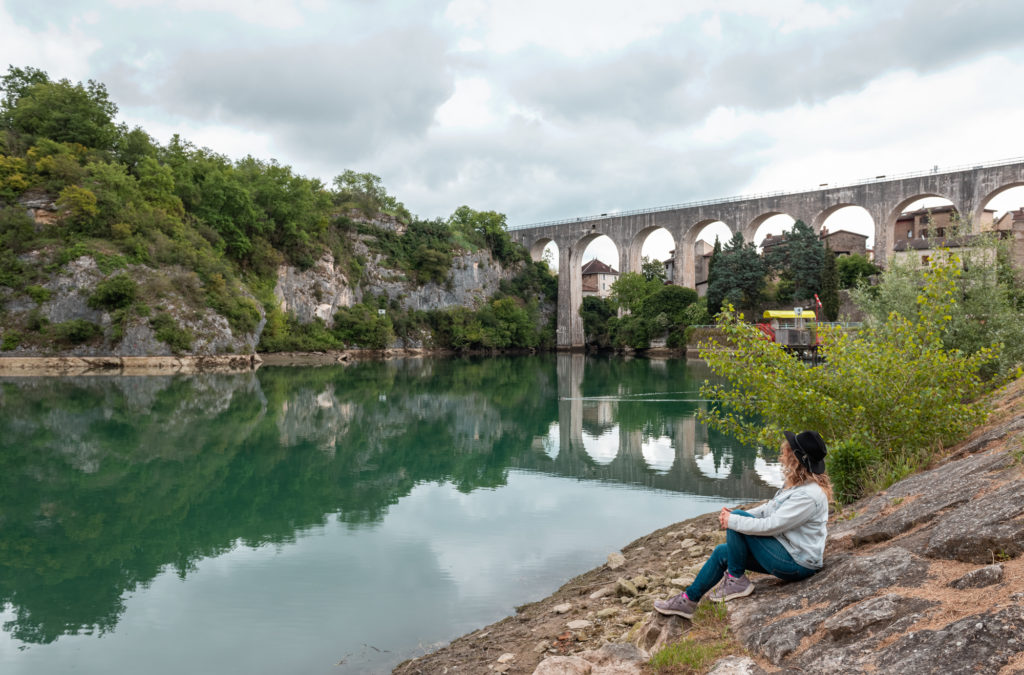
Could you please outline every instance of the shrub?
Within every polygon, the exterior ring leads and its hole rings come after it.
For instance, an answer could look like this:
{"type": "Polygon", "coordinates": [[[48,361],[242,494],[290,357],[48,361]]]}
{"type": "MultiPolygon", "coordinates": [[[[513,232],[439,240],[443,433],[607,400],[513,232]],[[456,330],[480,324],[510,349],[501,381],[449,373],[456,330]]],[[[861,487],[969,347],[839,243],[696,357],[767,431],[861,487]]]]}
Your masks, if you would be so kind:
{"type": "Polygon", "coordinates": [[[100,335],[103,332],[100,326],[90,321],[79,319],[72,320],[52,325],[50,328],[51,333],[57,341],[67,343],[74,345],[81,344],[89,341],[100,335]]]}
{"type": "Polygon", "coordinates": [[[342,308],[335,314],[333,332],[340,342],[349,345],[373,349],[384,349],[394,338],[394,333],[390,318],[386,315],[379,315],[377,309],[361,303],[348,308],[342,308]]]}
{"type": "Polygon", "coordinates": [[[833,485],[835,502],[845,504],[855,501],[867,493],[872,482],[872,472],[876,470],[883,459],[880,449],[862,435],[857,435],[832,444],[826,457],[826,468],[833,485]]]}
{"type": "Polygon", "coordinates": [[[114,310],[126,307],[134,302],[138,293],[138,286],[135,281],[125,274],[120,274],[100,282],[89,298],[87,303],[89,307],[95,309],[114,310]]]}
{"type": "Polygon", "coordinates": [[[174,354],[185,352],[192,348],[193,340],[193,335],[189,329],[179,326],[173,316],[166,312],[162,312],[150,319],[150,325],[154,329],[156,338],[169,346],[174,354]]]}
{"type": "Polygon", "coordinates": [[[34,301],[38,304],[42,304],[49,300],[53,293],[49,289],[36,285],[30,285],[25,288],[25,292],[34,301]]]}
{"type": "Polygon", "coordinates": [[[0,351],[12,351],[21,343],[22,335],[17,331],[9,330],[4,333],[4,335],[1,342],[0,340],[0,351]]]}

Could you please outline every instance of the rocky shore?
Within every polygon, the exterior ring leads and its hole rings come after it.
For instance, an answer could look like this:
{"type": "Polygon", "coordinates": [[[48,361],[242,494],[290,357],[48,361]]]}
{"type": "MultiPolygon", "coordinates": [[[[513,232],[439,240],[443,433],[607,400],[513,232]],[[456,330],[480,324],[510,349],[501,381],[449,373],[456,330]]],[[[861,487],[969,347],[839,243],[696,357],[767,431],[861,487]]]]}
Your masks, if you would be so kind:
{"type": "Polygon", "coordinates": [[[393,673],[533,673],[537,675],[620,675],[656,672],[647,660],[665,645],[685,639],[719,649],[716,659],[694,670],[678,667],[667,672],[758,673],[773,672],[830,673],[1024,673],[1024,380],[1018,380],[994,396],[991,420],[930,468],[832,515],[824,570],[804,582],[784,583],[766,575],[752,575],[757,592],[727,605],[727,619],[705,608],[693,622],[652,612],[652,603],[685,587],[721,537],[715,512],[656,531],[609,555],[606,564],[571,580],[548,598],[518,608],[516,614],[456,640],[437,651],[399,664],[393,673]]]}
{"type": "Polygon", "coordinates": [[[131,356],[67,356],[45,357],[0,357],[0,376],[28,376],[32,377],[54,375],[62,376],[79,375],[147,375],[190,374],[202,372],[236,372],[256,370],[262,363],[261,356],[254,354],[240,355],[131,356]]]}

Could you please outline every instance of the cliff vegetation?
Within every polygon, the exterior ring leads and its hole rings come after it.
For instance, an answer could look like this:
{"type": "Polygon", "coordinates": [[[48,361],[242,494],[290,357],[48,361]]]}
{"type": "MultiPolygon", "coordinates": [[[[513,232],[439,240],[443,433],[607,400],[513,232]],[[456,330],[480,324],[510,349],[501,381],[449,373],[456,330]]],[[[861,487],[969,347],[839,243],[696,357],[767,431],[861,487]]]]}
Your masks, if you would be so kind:
{"type": "Polygon", "coordinates": [[[536,263],[506,234],[504,214],[461,206],[448,218],[428,220],[415,216],[371,174],[345,170],[327,185],[276,162],[250,157],[234,160],[175,135],[163,146],[141,128],[116,123],[118,109],[102,83],[56,80],[40,69],[11,67],[0,81],[0,349],[5,355],[222,353],[355,347],[425,346],[461,349],[532,348],[553,344],[554,279],[544,263],[536,263]]]}

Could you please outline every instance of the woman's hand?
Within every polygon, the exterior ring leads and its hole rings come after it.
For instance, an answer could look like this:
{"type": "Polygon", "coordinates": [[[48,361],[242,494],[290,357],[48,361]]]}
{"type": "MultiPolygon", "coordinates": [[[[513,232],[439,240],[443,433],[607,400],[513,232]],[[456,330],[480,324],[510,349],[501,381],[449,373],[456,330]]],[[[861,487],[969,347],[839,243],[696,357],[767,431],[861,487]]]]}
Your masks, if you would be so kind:
{"type": "Polygon", "coordinates": [[[728,507],[723,507],[719,515],[719,521],[721,529],[728,529],[728,521],[730,513],[732,509],[726,508],[728,507]]]}

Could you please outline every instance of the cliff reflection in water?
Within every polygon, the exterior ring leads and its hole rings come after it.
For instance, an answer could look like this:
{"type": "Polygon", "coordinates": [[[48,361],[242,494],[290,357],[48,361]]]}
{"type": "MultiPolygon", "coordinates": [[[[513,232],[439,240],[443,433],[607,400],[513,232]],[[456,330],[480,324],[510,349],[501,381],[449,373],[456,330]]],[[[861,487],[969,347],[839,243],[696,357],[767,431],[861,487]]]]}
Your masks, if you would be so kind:
{"type": "Polygon", "coordinates": [[[112,631],[124,609],[123,597],[170,567],[184,579],[199,560],[237,547],[291,543],[301,531],[325,524],[332,514],[353,526],[379,522],[390,507],[423,481],[449,482],[463,492],[504,485],[510,468],[704,495],[759,497],[773,493],[756,452],[709,433],[694,421],[699,383],[707,375],[682,362],[584,358],[578,354],[540,357],[366,362],[345,367],[261,370],[257,373],[179,377],[12,378],[0,381],[0,603],[15,615],[3,628],[24,643],[48,643],[65,634],[112,631]]]}

